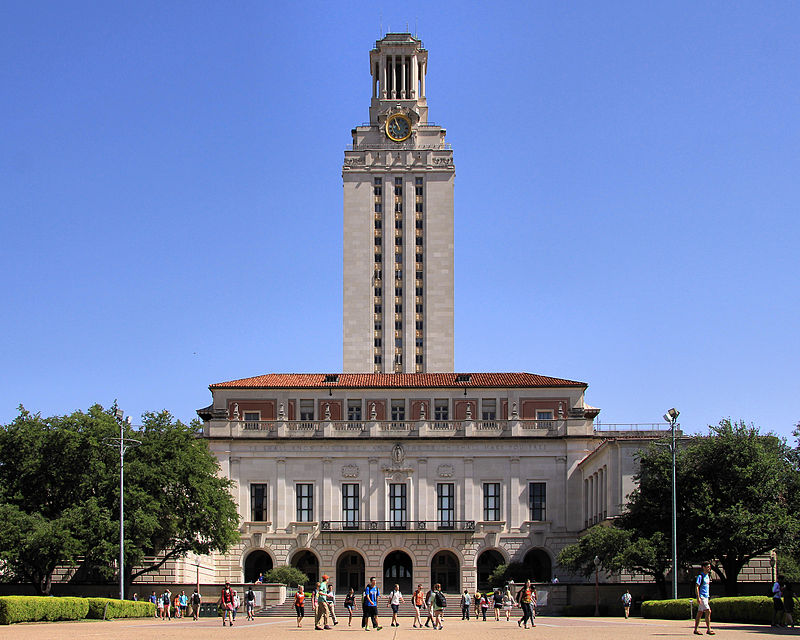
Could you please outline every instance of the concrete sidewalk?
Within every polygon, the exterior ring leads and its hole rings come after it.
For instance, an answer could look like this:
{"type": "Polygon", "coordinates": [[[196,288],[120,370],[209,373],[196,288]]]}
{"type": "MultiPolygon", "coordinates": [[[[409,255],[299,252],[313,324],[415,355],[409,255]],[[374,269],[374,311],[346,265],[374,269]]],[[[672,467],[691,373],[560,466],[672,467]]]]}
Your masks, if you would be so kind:
{"type": "MultiPolygon", "coordinates": [[[[198,640],[207,640],[233,637],[239,640],[287,639],[300,640],[325,637],[330,640],[363,637],[364,632],[360,627],[360,618],[354,618],[352,627],[347,627],[347,616],[339,618],[339,625],[329,631],[314,631],[312,619],[306,618],[302,629],[297,629],[295,619],[262,618],[248,623],[244,616],[240,616],[233,627],[222,627],[220,619],[205,618],[197,622],[186,620],[161,621],[152,619],[82,622],[30,623],[0,626],[0,640],[86,640],[90,639],[149,640],[172,638],[198,640]]],[[[513,617],[511,622],[479,621],[462,621],[455,618],[445,618],[443,631],[411,628],[412,620],[403,619],[401,627],[388,627],[390,618],[386,615],[379,621],[385,625],[381,631],[372,631],[366,638],[390,640],[404,639],[465,640],[478,637],[482,640],[504,640],[510,638],[546,638],[550,640],[575,640],[581,636],[595,640],[639,640],[646,637],[667,638],[693,637],[693,621],[643,620],[644,619],[538,617],[536,628],[520,629],[513,617]]],[[[752,637],[753,633],[794,636],[799,633],[789,629],[775,630],[765,626],[729,623],[711,624],[717,635],[727,639],[752,637]]]]}

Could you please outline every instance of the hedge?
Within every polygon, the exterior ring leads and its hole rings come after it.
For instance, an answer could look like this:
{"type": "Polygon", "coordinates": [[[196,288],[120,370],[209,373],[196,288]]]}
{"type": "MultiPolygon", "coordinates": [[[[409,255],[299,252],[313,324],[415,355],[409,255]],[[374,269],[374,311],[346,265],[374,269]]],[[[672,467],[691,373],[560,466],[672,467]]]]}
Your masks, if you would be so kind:
{"type": "Polygon", "coordinates": [[[75,597],[8,596],[2,596],[0,600],[0,623],[5,625],[20,622],[50,621],[61,620],[78,620],[85,619],[89,610],[89,604],[88,599],[75,597]]]}
{"type": "MultiPolygon", "coordinates": [[[[728,597],[712,598],[709,603],[712,611],[712,620],[727,622],[762,623],[767,624],[771,623],[773,612],[772,598],[768,596],[751,596],[747,597],[728,597]]],[[[641,604],[642,616],[646,618],[677,619],[688,619],[697,614],[697,603],[695,599],[684,598],[676,600],[646,601],[641,604]]]]}
{"type": "Polygon", "coordinates": [[[89,608],[87,617],[91,619],[103,619],[105,614],[105,619],[116,618],[136,618],[153,617],[155,614],[155,605],[149,602],[124,600],[104,598],[88,598],[89,608]]]}

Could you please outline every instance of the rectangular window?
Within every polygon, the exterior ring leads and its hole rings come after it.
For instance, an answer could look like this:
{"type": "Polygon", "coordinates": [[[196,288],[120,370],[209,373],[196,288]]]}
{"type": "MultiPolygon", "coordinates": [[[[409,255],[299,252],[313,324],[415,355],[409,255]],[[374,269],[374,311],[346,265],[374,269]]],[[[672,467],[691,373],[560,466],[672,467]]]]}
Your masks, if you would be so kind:
{"type": "Polygon", "coordinates": [[[398,280],[402,280],[403,276],[403,274],[402,269],[396,269],[395,272],[395,279],[398,280]]]}
{"type": "Polygon", "coordinates": [[[415,195],[418,196],[423,196],[423,187],[421,186],[416,186],[415,189],[415,195]]]}
{"type": "Polygon", "coordinates": [[[536,414],[536,419],[539,420],[553,420],[553,415],[554,415],[552,410],[548,411],[537,411],[536,414]]]}
{"type": "Polygon", "coordinates": [[[402,219],[397,219],[395,222],[395,229],[401,230],[403,228],[402,219]]]}
{"type": "Polygon", "coordinates": [[[397,235],[395,238],[395,245],[398,246],[402,245],[402,237],[401,235],[397,235]]]}
{"type": "Polygon", "coordinates": [[[382,313],[382,305],[380,304],[375,304],[374,307],[374,313],[378,314],[381,313],[382,313]]]}
{"type": "Polygon", "coordinates": [[[382,227],[382,222],[380,218],[376,218],[374,222],[374,227],[376,230],[380,230],[382,227]]]}
{"type": "Polygon", "coordinates": [[[395,257],[395,262],[398,263],[402,263],[402,253],[397,253],[395,257]]]}
{"type": "Polygon", "coordinates": [[[359,484],[346,483],[342,485],[342,509],[344,524],[344,528],[357,529],[359,525],[359,509],[360,505],[359,494],[359,484]]]}
{"type": "Polygon", "coordinates": [[[314,400],[302,400],[301,398],[299,405],[299,415],[301,421],[309,421],[314,420],[314,400]]]}
{"type": "Polygon", "coordinates": [[[423,313],[423,304],[416,304],[416,313],[423,313]]]}
{"type": "Polygon", "coordinates": [[[398,313],[402,313],[403,309],[402,304],[396,304],[395,307],[395,312],[398,313]]]}
{"type": "Polygon", "coordinates": [[[407,488],[406,484],[393,484],[389,484],[389,525],[391,529],[405,529],[407,521],[407,488]]]}
{"type": "Polygon", "coordinates": [[[382,345],[382,339],[380,338],[375,338],[374,341],[374,347],[381,347],[382,345]]]}
{"type": "Polygon", "coordinates": [[[405,401],[401,399],[399,400],[391,400],[391,417],[392,421],[401,421],[405,420],[405,401]]]}
{"type": "Polygon", "coordinates": [[[402,330],[403,327],[402,322],[403,321],[395,321],[395,329],[398,330],[402,330]]]}
{"type": "Polygon", "coordinates": [[[380,321],[375,321],[374,324],[374,329],[377,333],[378,332],[382,331],[382,322],[380,321]]]}
{"type": "Polygon", "coordinates": [[[437,483],[437,510],[438,528],[443,529],[450,529],[454,528],[454,517],[455,513],[454,506],[455,495],[453,483],[437,483]]]}
{"type": "Polygon", "coordinates": [[[481,402],[481,409],[482,413],[481,416],[483,420],[496,420],[496,399],[483,399],[481,402]]]}
{"type": "MultiPolygon", "coordinates": [[[[349,421],[360,421],[362,418],[362,404],[361,400],[348,400],[348,409],[347,407],[349,421]]],[[[376,339],[376,341],[380,341],[380,339],[376,339]]],[[[378,343],[376,346],[380,346],[378,343]]]]}
{"type": "Polygon", "coordinates": [[[375,355],[374,358],[374,364],[378,365],[382,363],[382,356],[380,355],[375,355]]]}
{"type": "Polygon", "coordinates": [[[395,341],[395,347],[398,348],[402,348],[402,338],[396,338],[395,341]]]}
{"type": "Polygon", "coordinates": [[[418,296],[422,296],[423,294],[423,287],[416,287],[415,290],[415,295],[418,296]]]}
{"type": "Polygon", "coordinates": [[[434,420],[449,420],[449,401],[445,399],[434,400],[434,420]]]}
{"type": "Polygon", "coordinates": [[[243,413],[244,425],[244,429],[258,429],[258,424],[260,420],[260,411],[246,411],[243,413]]]}
{"type": "Polygon", "coordinates": [[[415,177],[415,184],[418,185],[422,185],[423,183],[423,178],[421,177],[415,177]]]}
{"type": "Polygon", "coordinates": [[[382,213],[382,203],[375,203],[375,212],[378,213],[382,213]]]}
{"type": "Polygon", "coordinates": [[[494,522],[500,520],[500,483],[483,483],[484,505],[484,520],[494,522]]]}
{"type": "Polygon", "coordinates": [[[423,256],[421,253],[417,253],[415,257],[416,262],[418,263],[422,263],[423,261],[423,256]]]}
{"type": "Polygon", "coordinates": [[[424,338],[418,337],[414,340],[416,340],[416,347],[423,347],[423,339],[424,338]]]}
{"type": "Polygon", "coordinates": [[[251,484],[251,521],[263,522],[268,520],[267,513],[267,484],[251,484]]]}
{"type": "Polygon", "coordinates": [[[376,246],[380,246],[382,243],[382,238],[380,235],[376,235],[374,239],[374,243],[376,246]]]}
{"type": "Polygon", "coordinates": [[[416,279],[418,280],[422,280],[423,278],[423,272],[420,270],[416,272],[416,279]]]}
{"type": "Polygon", "coordinates": [[[420,230],[423,229],[423,222],[421,219],[417,219],[415,223],[415,227],[420,230]]]}
{"type": "Polygon", "coordinates": [[[416,326],[416,330],[422,331],[423,329],[423,321],[416,321],[415,326],[416,326]]]}
{"type": "Polygon", "coordinates": [[[546,518],[546,483],[540,482],[531,482],[529,485],[529,499],[530,521],[544,521],[546,518]]]}
{"type": "Polygon", "coordinates": [[[415,203],[415,211],[419,213],[422,213],[423,211],[423,203],[415,203]]]}
{"type": "Polygon", "coordinates": [[[313,522],[313,484],[296,484],[297,513],[297,522],[313,522]]]}
{"type": "Polygon", "coordinates": [[[415,360],[416,364],[423,364],[423,356],[424,355],[418,354],[415,356],[415,360]]]}
{"type": "Polygon", "coordinates": [[[377,263],[381,263],[382,261],[382,254],[380,253],[376,253],[375,256],[375,262],[377,263]]]}
{"type": "Polygon", "coordinates": [[[418,246],[422,246],[423,244],[423,239],[421,236],[417,236],[419,237],[416,237],[416,245],[418,246]]]}
{"type": "Polygon", "coordinates": [[[402,287],[396,286],[395,289],[395,296],[398,298],[402,297],[403,293],[403,291],[402,287]]]}

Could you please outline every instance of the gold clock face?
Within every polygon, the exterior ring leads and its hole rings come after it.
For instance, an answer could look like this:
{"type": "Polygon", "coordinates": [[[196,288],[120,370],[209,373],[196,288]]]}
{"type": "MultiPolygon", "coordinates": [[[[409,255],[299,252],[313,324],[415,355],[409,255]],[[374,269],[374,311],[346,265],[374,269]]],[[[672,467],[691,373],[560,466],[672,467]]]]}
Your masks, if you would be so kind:
{"type": "Polygon", "coordinates": [[[385,128],[386,135],[392,140],[398,142],[404,141],[410,137],[412,132],[411,120],[403,114],[398,113],[392,115],[387,118],[385,128]]]}

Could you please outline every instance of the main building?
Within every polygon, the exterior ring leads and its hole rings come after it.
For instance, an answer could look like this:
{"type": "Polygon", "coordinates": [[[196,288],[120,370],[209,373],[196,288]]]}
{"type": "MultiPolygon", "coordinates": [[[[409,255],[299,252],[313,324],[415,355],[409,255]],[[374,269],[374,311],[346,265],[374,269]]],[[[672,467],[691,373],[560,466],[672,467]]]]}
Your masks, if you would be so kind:
{"type": "Polygon", "coordinates": [[[426,94],[427,53],[419,39],[402,32],[379,39],[369,57],[372,91],[368,123],[354,128],[342,169],[344,199],[343,372],[322,374],[269,374],[210,385],[213,403],[198,412],[204,422],[204,433],[225,474],[233,480],[242,523],[240,547],[207,563],[204,580],[246,582],[274,565],[295,565],[314,579],[327,572],[339,591],[362,587],[369,575],[381,576],[383,585],[400,584],[402,590],[439,581],[449,592],[486,587],[489,574],[500,562],[525,562],[532,579],[550,581],[558,552],[587,526],[619,512],[632,485],[634,441],[608,441],[595,431],[593,420],[600,411],[585,404],[586,383],[530,373],[454,373],[453,290],[454,162],[443,128],[429,121],[426,94]]]}

